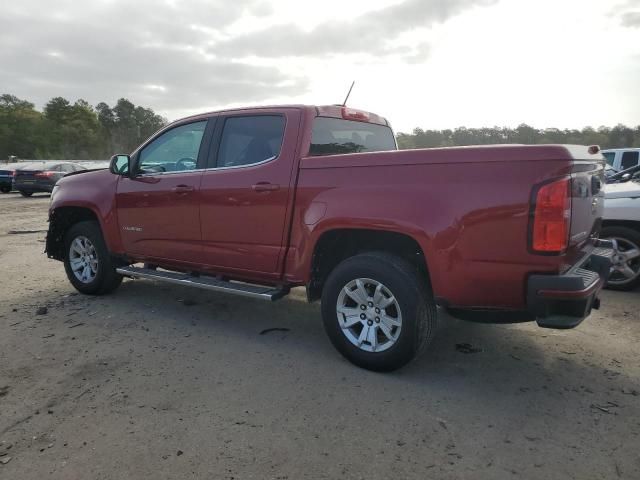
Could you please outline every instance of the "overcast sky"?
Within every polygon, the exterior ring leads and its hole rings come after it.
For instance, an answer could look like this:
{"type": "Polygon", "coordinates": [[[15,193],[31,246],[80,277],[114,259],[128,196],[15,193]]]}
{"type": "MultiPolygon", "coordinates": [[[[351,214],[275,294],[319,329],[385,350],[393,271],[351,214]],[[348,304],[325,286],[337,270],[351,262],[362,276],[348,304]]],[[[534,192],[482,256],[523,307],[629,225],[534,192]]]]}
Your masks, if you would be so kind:
{"type": "Polygon", "coordinates": [[[523,122],[540,127],[574,127],[640,123],[640,0],[325,0],[319,1],[267,0],[9,0],[0,9],[0,93],[10,93],[32,101],[40,108],[53,96],[113,104],[120,96],[152,109],[172,120],[193,113],[229,106],[280,103],[341,103],[352,80],[357,82],[348,104],[386,116],[397,130],[490,126],[515,126],[523,122]]]}

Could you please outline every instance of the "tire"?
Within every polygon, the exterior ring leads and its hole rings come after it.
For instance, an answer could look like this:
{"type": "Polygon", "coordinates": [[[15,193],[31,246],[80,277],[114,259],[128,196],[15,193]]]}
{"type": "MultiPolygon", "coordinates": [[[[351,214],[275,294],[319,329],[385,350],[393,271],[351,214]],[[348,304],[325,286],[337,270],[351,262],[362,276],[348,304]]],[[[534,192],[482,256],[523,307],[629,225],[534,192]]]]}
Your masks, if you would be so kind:
{"type": "Polygon", "coordinates": [[[21,190],[19,190],[19,193],[24,197],[31,197],[33,194],[33,192],[29,192],[21,190]]]}
{"type": "Polygon", "coordinates": [[[412,360],[429,345],[437,326],[437,312],[430,285],[414,267],[397,256],[381,252],[372,252],[357,255],[344,260],[332,271],[325,283],[322,294],[322,316],[325,330],[335,348],[348,360],[359,367],[374,371],[387,372],[401,368],[412,360]],[[381,296],[376,303],[375,284],[381,285],[381,296]],[[367,292],[367,304],[361,302],[365,299],[357,294],[363,290],[367,292]],[[361,300],[359,306],[351,294],[361,300]],[[395,303],[385,307],[392,298],[395,303]],[[353,327],[343,328],[351,323],[353,327]],[[362,334],[368,326],[367,334],[362,334]],[[344,316],[347,311],[351,316],[344,316]],[[393,335],[388,335],[385,330],[393,335]]]}
{"type": "Polygon", "coordinates": [[[4,186],[0,188],[0,192],[5,193],[10,193],[11,189],[11,187],[4,186]]]}
{"type": "Polygon", "coordinates": [[[122,276],[116,273],[114,263],[105,243],[98,223],[94,221],[84,221],[75,224],[67,231],[64,237],[65,254],[64,261],[65,271],[70,282],[79,292],[91,295],[100,295],[108,293],[117,288],[122,281],[122,276]],[[77,271],[79,275],[86,273],[85,280],[77,277],[71,262],[77,267],[79,263],[86,266],[77,271]],[[72,243],[76,248],[72,252],[72,243]],[[82,259],[86,257],[86,262],[82,259]],[[82,250],[83,254],[78,253],[82,250]]]}
{"type": "Polygon", "coordinates": [[[620,255],[616,257],[606,288],[613,290],[627,291],[636,288],[640,282],[640,232],[631,228],[620,226],[605,227],[601,230],[600,237],[604,239],[615,239],[618,243],[620,255]]]}

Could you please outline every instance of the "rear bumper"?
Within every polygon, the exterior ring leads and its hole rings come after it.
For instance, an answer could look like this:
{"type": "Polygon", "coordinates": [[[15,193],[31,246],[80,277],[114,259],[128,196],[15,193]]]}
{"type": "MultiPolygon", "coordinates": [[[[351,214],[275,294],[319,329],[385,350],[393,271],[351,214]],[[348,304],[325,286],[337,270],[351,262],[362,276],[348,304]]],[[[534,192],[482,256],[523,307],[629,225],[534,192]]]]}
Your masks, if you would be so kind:
{"type": "Polygon", "coordinates": [[[597,240],[595,248],[566,272],[561,275],[532,275],[528,278],[527,289],[527,310],[536,320],[539,326],[547,328],[566,329],[575,327],[590,314],[593,308],[599,308],[599,302],[598,295],[608,279],[614,253],[614,248],[612,242],[597,240]]]}
{"type": "Polygon", "coordinates": [[[13,188],[20,191],[31,192],[46,192],[51,193],[54,183],[42,181],[44,182],[32,182],[14,181],[13,188]]]}

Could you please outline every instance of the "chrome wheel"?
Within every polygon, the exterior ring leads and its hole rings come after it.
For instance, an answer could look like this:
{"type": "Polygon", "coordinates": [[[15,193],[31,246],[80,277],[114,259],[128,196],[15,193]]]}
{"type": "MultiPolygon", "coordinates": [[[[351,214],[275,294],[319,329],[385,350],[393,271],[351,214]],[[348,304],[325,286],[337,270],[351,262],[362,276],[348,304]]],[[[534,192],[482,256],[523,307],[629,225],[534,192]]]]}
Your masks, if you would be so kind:
{"type": "Polygon", "coordinates": [[[367,278],[358,278],[347,283],[342,289],[338,297],[336,306],[337,318],[343,334],[354,345],[362,350],[369,352],[381,352],[388,349],[394,345],[399,337],[402,325],[402,316],[399,304],[391,291],[380,282],[367,278]]]}
{"type": "Polygon", "coordinates": [[[613,263],[610,276],[608,282],[609,284],[621,286],[632,282],[640,276],[640,247],[628,239],[617,237],[611,237],[607,239],[616,240],[618,249],[613,259],[613,263]]]}
{"type": "Polygon", "coordinates": [[[95,280],[98,270],[98,258],[96,250],[91,241],[86,236],[77,236],[71,243],[69,251],[69,264],[74,275],[81,282],[87,284],[95,280]]]}

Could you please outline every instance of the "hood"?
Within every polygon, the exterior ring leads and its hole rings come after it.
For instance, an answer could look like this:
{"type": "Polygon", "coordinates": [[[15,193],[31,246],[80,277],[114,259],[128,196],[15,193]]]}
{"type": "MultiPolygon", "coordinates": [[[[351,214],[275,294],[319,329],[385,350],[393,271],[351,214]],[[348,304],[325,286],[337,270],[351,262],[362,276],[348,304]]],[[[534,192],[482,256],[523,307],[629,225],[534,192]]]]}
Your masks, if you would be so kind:
{"type": "Polygon", "coordinates": [[[624,198],[631,198],[640,197],[640,183],[633,181],[630,181],[622,183],[606,184],[604,189],[605,191],[605,199],[624,198]]]}
{"type": "Polygon", "coordinates": [[[58,185],[64,185],[91,182],[100,183],[112,181],[114,177],[118,177],[113,174],[107,169],[95,169],[93,170],[83,170],[70,173],[66,175],[57,182],[58,185]]]}

